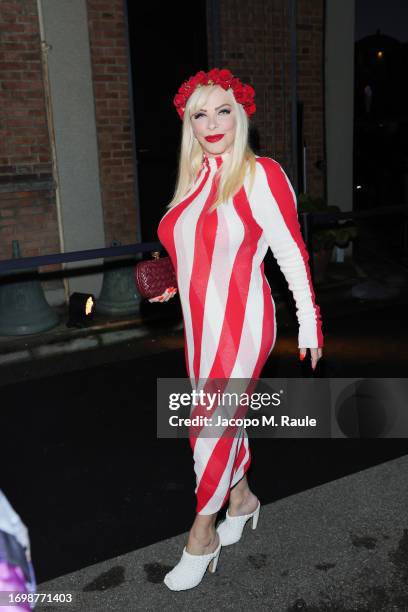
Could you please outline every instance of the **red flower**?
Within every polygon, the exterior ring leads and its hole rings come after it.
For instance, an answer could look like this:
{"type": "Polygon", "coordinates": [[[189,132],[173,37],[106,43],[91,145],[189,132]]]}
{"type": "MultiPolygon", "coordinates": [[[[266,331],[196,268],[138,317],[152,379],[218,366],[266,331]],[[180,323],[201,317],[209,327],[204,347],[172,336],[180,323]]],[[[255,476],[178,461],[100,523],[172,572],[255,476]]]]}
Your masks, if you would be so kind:
{"type": "Polygon", "coordinates": [[[228,81],[232,80],[234,78],[231,72],[227,69],[221,69],[219,72],[219,76],[221,80],[228,81]]]}
{"type": "Polygon", "coordinates": [[[181,106],[184,104],[184,96],[180,93],[178,93],[174,98],[174,104],[176,107],[181,106]]]}
{"type": "Polygon", "coordinates": [[[211,80],[215,82],[219,77],[219,72],[220,72],[216,67],[208,72],[208,80],[211,80]]]}
{"type": "Polygon", "coordinates": [[[184,110],[188,99],[197,87],[212,84],[221,86],[225,90],[232,89],[235,98],[238,103],[242,104],[249,117],[255,112],[256,108],[254,101],[255,92],[252,86],[244,84],[227,69],[222,69],[214,68],[207,73],[200,71],[183,83],[178,90],[178,94],[174,97],[173,102],[180,117],[183,118],[184,114],[184,110]]]}
{"type": "Polygon", "coordinates": [[[245,108],[246,111],[249,117],[250,116],[256,111],[256,105],[253,103],[251,104],[245,108]]]}

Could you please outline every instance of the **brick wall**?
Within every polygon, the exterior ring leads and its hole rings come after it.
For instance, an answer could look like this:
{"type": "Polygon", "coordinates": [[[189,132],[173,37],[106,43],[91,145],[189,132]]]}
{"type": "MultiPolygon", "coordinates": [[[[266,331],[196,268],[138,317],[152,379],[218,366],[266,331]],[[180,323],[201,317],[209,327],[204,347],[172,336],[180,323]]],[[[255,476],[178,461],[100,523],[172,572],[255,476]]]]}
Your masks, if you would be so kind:
{"type": "Polygon", "coordinates": [[[324,194],[324,173],[314,166],[318,160],[323,160],[325,156],[324,145],[324,15],[324,0],[300,0],[298,4],[297,33],[298,57],[298,98],[304,102],[304,134],[308,149],[308,191],[313,195],[319,196],[324,194]]]}
{"type": "Polygon", "coordinates": [[[60,250],[52,175],[51,160],[43,85],[40,39],[36,4],[35,0],[2,0],[0,14],[0,105],[1,109],[0,124],[0,259],[11,258],[11,242],[15,239],[19,240],[23,256],[44,254],[60,250]]]}
{"type": "Polygon", "coordinates": [[[135,182],[132,143],[126,40],[127,36],[123,4],[123,0],[87,0],[95,103],[102,197],[107,247],[114,238],[120,240],[123,244],[136,242],[135,182]]]}
{"type": "MultiPolygon", "coordinates": [[[[273,157],[282,164],[288,174],[292,175],[291,126],[290,38],[288,0],[223,0],[219,5],[222,68],[227,67],[244,81],[254,85],[256,92],[257,111],[252,121],[259,135],[259,154],[273,157]]],[[[324,176],[315,166],[315,162],[324,158],[323,101],[323,81],[322,76],[323,56],[324,0],[297,0],[297,63],[298,97],[304,104],[304,135],[308,148],[308,189],[312,195],[322,195],[324,188],[324,176]]],[[[211,36],[209,32],[209,65],[213,66],[211,36]]]]}
{"type": "MultiPolygon", "coordinates": [[[[0,103],[2,111],[0,118],[0,259],[11,258],[11,243],[14,238],[19,240],[23,256],[40,255],[60,251],[60,245],[49,133],[48,129],[37,5],[36,0],[2,0],[0,16],[0,103]]],[[[115,237],[123,243],[135,242],[136,233],[135,184],[132,149],[125,19],[122,0],[87,0],[97,130],[103,211],[107,247],[115,237]]],[[[48,272],[60,266],[47,267],[48,272]]]]}

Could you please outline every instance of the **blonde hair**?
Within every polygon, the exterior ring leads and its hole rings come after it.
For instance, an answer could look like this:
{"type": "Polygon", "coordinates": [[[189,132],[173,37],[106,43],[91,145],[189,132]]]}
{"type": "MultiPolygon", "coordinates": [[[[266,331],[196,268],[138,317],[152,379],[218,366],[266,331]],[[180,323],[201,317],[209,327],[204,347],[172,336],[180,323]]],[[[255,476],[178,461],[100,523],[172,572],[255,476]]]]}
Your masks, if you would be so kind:
{"type": "MultiPolygon", "coordinates": [[[[210,209],[212,210],[235,195],[243,185],[248,167],[250,171],[250,190],[252,187],[255,175],[256,163],[256,157],[248,143],[249,124],[247,115],[242,105],[237,102],[230,88],[228,92],[236,115],[236,129],[232,152],[223,163],[219,171],[219,183],[215,199],[210,209]]],[[[216,86],[212,85],[197,87],[188,100],[185,108],[182,127],[182,135],[179,160],[178,177],[173,197],[167,208],[169,209],[179,203],[192,187],[202,163],[203,149],[194,135],[191,121],[191,117],[205,104],[211,92],[216,86]]]]}

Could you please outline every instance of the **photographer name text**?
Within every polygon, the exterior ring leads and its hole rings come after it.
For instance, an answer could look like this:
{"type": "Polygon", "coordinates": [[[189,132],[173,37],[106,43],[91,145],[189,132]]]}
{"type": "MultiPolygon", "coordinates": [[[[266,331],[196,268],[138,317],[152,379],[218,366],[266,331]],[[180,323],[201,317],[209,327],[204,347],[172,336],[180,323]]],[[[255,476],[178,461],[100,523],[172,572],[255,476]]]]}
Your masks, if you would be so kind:
{"type": "Polygon", "coordinates": [[[185,418],[174,415],[169,418],[169,424],[174,427],[184,426],[189,427],[248,427],[252,426],[259,427],[259,426],[266,427],[317,427],[317,419],[308,416],[302,417],[292,417],[288,415],[280,415],[279,417],[263,415],[259,419],[258,417],[250,418],[230,418],[219,416],[215,418],[200,415],[192,418],[185,418]]]}

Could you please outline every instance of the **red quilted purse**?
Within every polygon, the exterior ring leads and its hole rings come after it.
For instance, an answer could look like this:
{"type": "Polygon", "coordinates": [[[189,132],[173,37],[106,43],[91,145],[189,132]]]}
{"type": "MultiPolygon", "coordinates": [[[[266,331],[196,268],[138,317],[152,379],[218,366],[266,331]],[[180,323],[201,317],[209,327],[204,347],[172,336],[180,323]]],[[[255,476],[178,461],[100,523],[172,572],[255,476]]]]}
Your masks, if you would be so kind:
{"type": "Polygon", "coordinates": [[[161,257],[159,251],[151,252],[153,259],[140,261],[135,266],[134,271],[134,275],[136,286],[141,296],[148,299],[159,296],[169,287],[173,287],[177,288],[177,281],[175,271],[173,265],[169,256],[161,257]]]}

